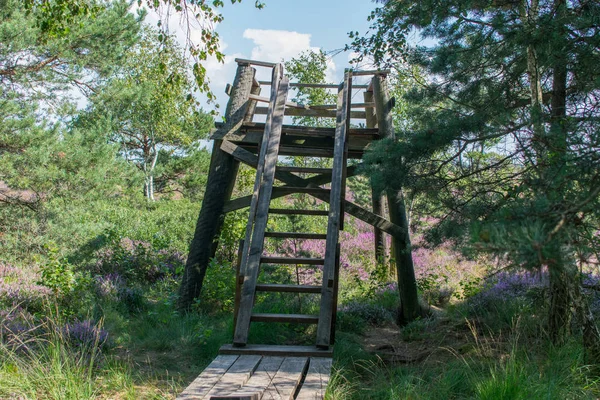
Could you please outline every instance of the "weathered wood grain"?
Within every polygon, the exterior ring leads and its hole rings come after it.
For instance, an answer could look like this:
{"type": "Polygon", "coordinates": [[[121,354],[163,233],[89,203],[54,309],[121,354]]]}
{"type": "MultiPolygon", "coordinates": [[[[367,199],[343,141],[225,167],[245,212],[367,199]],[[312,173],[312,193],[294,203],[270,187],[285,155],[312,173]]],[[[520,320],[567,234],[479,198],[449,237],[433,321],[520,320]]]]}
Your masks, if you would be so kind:
{"type": "Polygon", "coordinates": [[[263,322],[286,323],[309,324],[316,324],[318,321],[318,316],[313,315],[299,314],[278,314],[260,313],[256,313],[251,315],[251,321],[256,322],[263,322]]]}
{"type": "Polygon", "coordinates": [[[269,211],[270,214],[289,215],[302,215],[323,216],[327,216],[329,211],[325,210],[299,209],[287,209],[271,208],[269,211]]]}
{"type": "Polygon", "coordinates": [[[286,357],[268,388],[264,391],[263,399],[270,400],[287,400],[292,399],[300,382],[309,360],[307,357],[286,357]]]}
{"type": "MultiPolygon", "coordinates": [[[[325,127],[316,127],[289,125],[282,125],[282,135],[297,135],[316,136],[335,137],[335,128],[325,127]]],[[[379,132],[377,128],[349,128],[348,131],[349,136],[370,137],[374,139],[379,139],[379,132]]],[[[263,134],[266,123],[256,122],[246,122],[240,127],[239,134],[242,135],[249,132],[263,134]]],[[[236,133],[232,133],[226,138],[229,140],[236,141],[236,133]]],[[[216,128],[221,128],[224,123],[220,122],[215,123],[216,128]]],[[[213,136],[209,139],[220,139],[222,138],[213,136]]],[[[254,139],[256,136],[252,136],[254,139]]]]}
{"type": "Polygon", "coordinates": [[[239,357],[236,355],[218,355],[205,370],[176,398],[179,400],[185,400],[200,399],[204,398],[223,376],[239,357]]]}
{"type": "MultiPolygon", "coordinates": [[[[387,201],[390,219],[395,225],[400,227],[400,231],[393,235],[393,257],[395,261],[403,318],[410,321],[418,317],[421,310],[418,299],[418,293],[413,264],[407,213],[401,189],[400,191],[387,191],[387,201]]],[[[394,139],[393,117],[390,111],[394,105],[394,100],[390,97],[385,76],[377,75],[372,80],[378,125],[381,135],[385,138],[394,139]]]]}
{"type": "Polygon", "coordinates": [[[311,358],[308,371],[301,388],[295,400],[323,400],[330,377],[332,364],[332,358],[311,358]]]}
{"type": "MultiPolygon", "coordinates": [[[[273,68],[272,75],[272,79],[274,83],[271,89],[271,95],[272,103],[270,106],[261,140],[260,151],[255,168],[257,169],[250,205],[248,221],[245,232],[244,245],[240,266],[240,275],[245,277],[245,270],[250,249],[255,217],[258,205],[259,194],[261,186],[263,169],[264,169],[266,155],[268,150],[267,146],[269,142],[269,137],[272,130],[273,114],[279,88],[280,81],[282,76],[282,65],[277,65],[273,68]]],[[[227,141],[223,141],[220,149],[227,148],[227,141]]]]}
{"type": "MultiPolygon", "coordinates": [[[[337,89],[339,86],[339,84],[325,84],[305,83],[301,83],[291,82],[289,87],[310,88],[314,88],[337,89]]],[[[370,86],[366,85],[353,85],[353,89],[366,89],[370,86]]],[[[269,81],[259,81],[259,85],[269,85],[272,83],[269,81]]]]}
{"type": "Polygon", "coordinates": [[[262,61],[254,60],[238,58],[235,58],[235,62],[239,64],[244,64],[260,66],[272,68],[279,64],[277,63],[268,62],[262,61]]]}
{"type": "Polygon", "coordinates": [[[210,398],[210,396],[221,396],[229,394],[243,386],[250,378],[256,369],[262,357],[259,355],[240,355],[227,371],[210,390],[205,396],[205,398],[210,398]]]}
{"type": "Polygon", "coordinates": [[[279,264],[288,264],[311,265],[323,265],[325,259],[319,258],[295,257],[282,257],[268,256],[264,256],[260,258],[262,263],[279,264]]]}
{"type": "Polygon", "coordinates": [[[258,400],[262,398],[265,391],[272,381],[283,362],[285,358],[284,357],[264,356],[259,366],[255,372],[245,385],[241,389],[231,394],[240,396],[245,395],[251,395],[255,394],[258,395],[258,400]]]}
{"type": "MultiPolygon", "coordinates": [[[[351,215],[378,228],[387,233],[395,236],[401,239],[405,235],[404,230],[399,226],[394,224],[382,217],[352,202],[345,200],[344,205],[344,210],[351,215]]],[[[320,181],[320,176],[313,177],[304,179],[288,172],[280,171],[276,173],[276,178],[285,183],[299,187],[304,186],[317,185],[327,183],[320,181]]],[[[224,141],[221,148],[233,155],[239,160],[252,166],[257,165],[257,157],[251,153],[230,142],[224,141]]],[[[225,204],[224,211],[228,212],[250,206],[250,196],[245,196],[230,201],[225,204]]],[[[315,197],[329,203],[329,196],[315,193],[310,193],[315,197]]],[[[283,190],[280,192],[274,192],[272,198],[286,196],[290,191],[283,190]]],[[[351,166],[347,170],[347,176],[352,176],[355,170],[351,166]]]]}
{"type": "Polygon", "coordinates": [[[264,235],[268,218],[268,212],[275,176],[278,153],[288,88],[288,78],[283,76],[278,87],[274,105],[266,153],[264,157],[264,164],[263,171],[257,171],[261,179],[251,240],[247,258],[243,260],[245,266],[242,270],[244,281],[237,324],[234,336],[234,344],[246,345],[251,317],[251,310],[254,303],[254,294],[264,243],[264,235]]]}
{"type": "Polygon", "coordinates": [[[221,347],[219,351],[220,354],[237,355],[251,354],[268,356],[283,356],[322,357],[331,358],[333,354],[332,349],[325,350],[319,349],[315,346],[282,345],[263,345],[249,344],[244,347],[236,347],[230,344],[226,344],[221,347]]]}
{"type": "Polygon", "coordinates": [[[256,289],[257,291],[268,292],[276,292],[280,293],[284,292],[295,293],[321,293],[321,287],[314,285],[308,285],[286,284],[257,284],[256,289]]]}
{"type": "Polygon", "coordinates": [[[311,233],[303,232],[266,232],[264,237],[277,238],[283,238],[306,239],[314,239],[312,240],[326,239],[326,234],[311,233]]]}
{"type": "MultiPolygon", "coordinates": [[[[270,101],[271,100],[265,97],[251,94],[249,97],[250,99],[258,102],[269,103],[270,101]]],[[[286,101],[286,104],[285,102],[286,107],[290,107],[308,109],[311,107],[291,101],[286,101]]]]}
{"type": "MultiPolygon", "coordinates": [[[[291,108],[285,112],[287,116],[304,116],[311,117],[332,118],[336,118],[336,112],[333,110],[319,110],[311,109],[291,108]]],[[[354,111],[350,114],[352,119],[365,119],[366,115],[364,111],[354,111]]],[[[264,107],[256,107],[255,114],[259,115],[266,114],[268,108],[264,107]]]]}
{"type": "MultiPolygon", "coordinates": [[[[387,244],[381,229],[374,227],[374,244],[376,260],[381,261],[385,261],[386,255],[387,254],[386,249],[387,244]]],[[[371,189],[372,205],[373,214],[382,215],[382,198],[381,193],[376,192],[372,187],[371,189]]],[[[367,128],[375,128],[377,124],[377,120],[374,109],[370,109],[366,111],[366,122],[367,128]]],[[[373,102],[373,91],[365,91],[363,94],[365,102],[373,102]]]]}
{"type": "Polygon", "coordinates": [[[354,76],[375,75],[385,75],[383,76],[390,74],[391,71],[389,70],[357,70],[355,71],[351,71],[354,76]]]}
{"type": "Polygon", "coordinates": [[[321,298],[319,320],[316,342],[318,347],[327,348],[330,344],[333,299],[334,293],[333,282],[336,264],[336,250],[338,242],[342,209],[344,169],[344,156],[347,130],[350,95],[349,88],[351,76],[347,70],[344,77],[344,83],[338,95],[338,104],[333,164],[329,214],[323,273],[323,284],[321,298]]]}

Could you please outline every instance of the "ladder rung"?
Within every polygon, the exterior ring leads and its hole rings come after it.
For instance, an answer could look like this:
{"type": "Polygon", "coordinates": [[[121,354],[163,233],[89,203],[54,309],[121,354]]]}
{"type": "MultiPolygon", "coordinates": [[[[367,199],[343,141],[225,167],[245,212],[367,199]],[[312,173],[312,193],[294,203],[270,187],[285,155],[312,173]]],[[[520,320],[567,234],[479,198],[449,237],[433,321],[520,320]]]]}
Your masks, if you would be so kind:
{"type": "Polygon", "coordinates": [[[308,147],[305,145],[293,145],[289,144],[285,145],[283,143],[280,147],[279,155],[285,156],[288,155],[306,157],[313,157],[332,158],[334,155],[334,149],[333,145],[324,147],[308,147]]]}
{"type": "Polygon", "coordinates": [[[291,172],[300,173],[331,173],[333,169],[329,168],[319,168],[307,167],[287,166],[276,166],[279,171],[291,172]]]}
{"type": "Polygon", "coordinates": [[[275,191],[293,193],[298,193],[321,194],[330,194],[330,189],[323,188],[317,187],[303,187],[283,186],[278,186],[273,188],[275,191]]]}
{"type": "Polygon", "coordinates": [[[326,210],[319,210],[297,209],[284,209],[272,208],[268,210],[270,214],[293,215],[308,215],[323,216],[327,216],[329,212],[326,210]]]}
{"type": "Polygon", "coordinates": [[[265,232],[265,237],[280,238],[284,238],[307,239],[326,239],[328,235],[324,234],[311,233],[297,232],[265,232]]]}
{"type": "Polygon", "coordinates": [[[251,319],[252,322],[272,322],[293,323],[318,324],[318,316],[301,314],[277,314],[255,313],[257,314],[252,314],[251,319]]]}
{"type": "Polygon", "coordinates": [[[305,293],[321,293],[322,286],[307,285],[281,284],[256,284],[256,291],[269,292],[282,292],[305,293]]]}
{"type": "Polygon", "coordinates": [[[282,257],[262,256],[261,259],[261,263],[276,264],[291,264],[314,265],[324,265],[324,258],[315,258],[293,257],[282,257]]]}

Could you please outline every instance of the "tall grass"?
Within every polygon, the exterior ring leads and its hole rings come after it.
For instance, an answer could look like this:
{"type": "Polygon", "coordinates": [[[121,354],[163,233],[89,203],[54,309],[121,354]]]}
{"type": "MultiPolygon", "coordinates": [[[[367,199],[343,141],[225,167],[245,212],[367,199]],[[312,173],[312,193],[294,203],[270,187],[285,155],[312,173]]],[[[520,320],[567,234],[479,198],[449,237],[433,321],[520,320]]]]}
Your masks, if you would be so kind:
{"type": "Polygon", "coordinates": [[[89,340],[76,341],[65,328],[61,326],[53,319],[48,319],[44,322],[18,334],[2,333],[4,340],[0,344],[0,398],[46,399],[88,399],[97,397],[101,392],[113,391],[126,392],[132,390],[132,381],[130,371],[123,366],[117,367],[107,362],[101,350],[104,339],[100,334],[100,329],[91,329],[89,340]]]}

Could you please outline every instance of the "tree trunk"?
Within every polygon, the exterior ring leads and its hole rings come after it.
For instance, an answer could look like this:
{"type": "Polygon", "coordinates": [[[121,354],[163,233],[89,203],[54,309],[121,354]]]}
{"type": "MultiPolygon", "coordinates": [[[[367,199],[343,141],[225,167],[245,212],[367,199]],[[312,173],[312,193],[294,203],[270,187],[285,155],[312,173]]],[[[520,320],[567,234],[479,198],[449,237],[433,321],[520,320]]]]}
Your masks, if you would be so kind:
{"type": "Polygon", "coordinates": [[[564,344],[570,334],[570,328],[572,315],[572,311],[571,307],[573,302],[574,284],[577,278],[577,270],[569,267],[564,259],[559,262],[548,266],[549,272],[550,300],[550,306],[548,324],[548,330],[551,341],[556,345],[560,345],[564,344]]]}
{"type": "Polygon", "coordinates": [[[405,232],[405,236],[404,240],[393,237],[392,242],[392,255],[396,263],[397,279],[400,296],[400,304],[397,322],[401,325],[405,324],[423,315],[423,311],[419,303],[417,287],[412,256],[412,251],[409,233],[409,228],[405,205],[402,192],[397,195],[389,192],[387,194],[390,216],[390,220],[401,227],[405,232]]]}
{"type": "MultiPolygon", "coordinates": [[[[403,196],[401,190],[397,193],[388,190],[387,198],[391,222],[395,223],[405,231],[404,239],[393,237],[392,242],[392,255],[396,264],[398,286],[400,297],[400,303],[398,317],[398,324],[405,324],[417,318],[423,314],[419,301],[411,250],[410,233],[403,196]]],[[[394,139],[395,135],[393,128],[392,117],[390,112],[392,104],[387,87],[386,77],[382,75],[376,75],[372,80],[379,132],[382,137],[394,139]]]]}
{"type": "MultiPolygon", "coordinates": [[[[389,269],[389,265],[387,257],[386,244],[385,237],[381,229],[374,227],[374,245],[376,262],[386,265],[386,270],[389,269]]],[[[383,215],[382,200],[381,193],[377,191],[371,186],[372,212],[378,215],[383,215]]],[[[365,108],[366,114],[366,124],[367,128],[375,128],[377,124],[377,120],[374,108],[365,108]]],[[[373,92],[365,91],[363,95],[365,103],[373,103],[373,92]]]]}
{"type": "MultiPolygon", "coordinates": [[[[579,321],[583,330],[583,343],[587,362],[596,365],[600,364],[600,334],[588,305],[581,293],[580,281],[574,255],[569,249],[568,238],[566,238],[559,258],[562,262],[560,269],[563,273],[551,272],[550,276],[555,275],[555,279],[551,284],[551,306],[549,318],[549,334],[555,344],[563,344],[568,336],[573,307],[579,317],[579,321]]],[[[568,71],[567,47],[568,43],[566,38],[568,34],[563,21],[567,13],[567,4],[565,0],[556,0],[554,5],[558,28],[557,37],[560,48],[554,61],[553,70],[553,83],[551,105],[551,126],[547,142],[549,157],[547,179],[554,183],[549,188],[554,204],[561,205],[572,184],[567,172],[568,141],[567,134],[567,93],[568,71]]]]}
{"type": "MultiPolygon", "coordinates": [[[[230,198],[234,186],[239,164],[234,158],[220,149],[221,140],[215,140],[214,142],[205,196],[197,222],[188,257],[180,290],[179,306],[183,309],[188,309],[199,295],[210,259],[214,256],[216,245],[224,217],[223,212],[223,206],[230,198]]],[[[239,64],[232,90],[225,114],[226,122],[219,132],[226,133],[244,120],[249,104],[248,98],[252,87],[255,71],[249,64],[239,64]]]]}
{"type": "MultiPolygon", "coordinates": [[[[546,189],[552,203],[558,206],[563,203],[567,184],[565,175],[567,146],[565,125],[566,119],[566,105],[567,61],[564,52],[556,52],[563,55],[554,59],[550,123],[550,128],[542,143],[545,147],[545,157],[541,168],[546,189]]],[[[549,335],[553,342],[559,345],[564,343],[569,335],[575,284],[577,280],[577,270],[567,246],[560,238],[560,232],[551,236],[558,236],[556,246],[559,252],[554,258],[561,261],[556,263],[548,263],[550,278],[550,294],[549,335]]],[[[555,18],[560,18],[564,15],[565,7],[564,0],[558,0],[555,4],[557,12],[555,18]]],[[[564,37],[565,32],[559,32],[560,36],[564,37]]],[[[551,221],[555,224],[559,221],[551,221]]],[[[559,38],[559,43],[563,42],[559,38]]]]}

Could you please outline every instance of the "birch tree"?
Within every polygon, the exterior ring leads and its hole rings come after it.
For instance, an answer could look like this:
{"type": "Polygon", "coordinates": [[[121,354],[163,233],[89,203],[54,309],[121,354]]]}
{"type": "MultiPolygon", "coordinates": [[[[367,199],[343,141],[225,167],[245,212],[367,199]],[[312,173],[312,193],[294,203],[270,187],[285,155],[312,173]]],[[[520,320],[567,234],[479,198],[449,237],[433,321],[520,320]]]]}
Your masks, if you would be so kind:
{"type": "Polygon", "coordinates": [[[207,135],[212,118],[200,110],[194,96],[194,88],[187,62],[181,51],[172,40],[166,41],[164,45],[158,45],[157,32],[147,30],[139,44],[131,49],[125,62],[114,76],[92,98],[87,111],[80,119],[80,124],[91,124],[102,127],[109,140],[120,145],[122,156],[136,166],[144,176],[144,196],[152,202],[155,198],[155,182],[161,158],[167,161],[169,155],[181,155],[193,151],[199,140],[207,135]],[[159,157],[160,153],[166,157],[159,157]]]}

